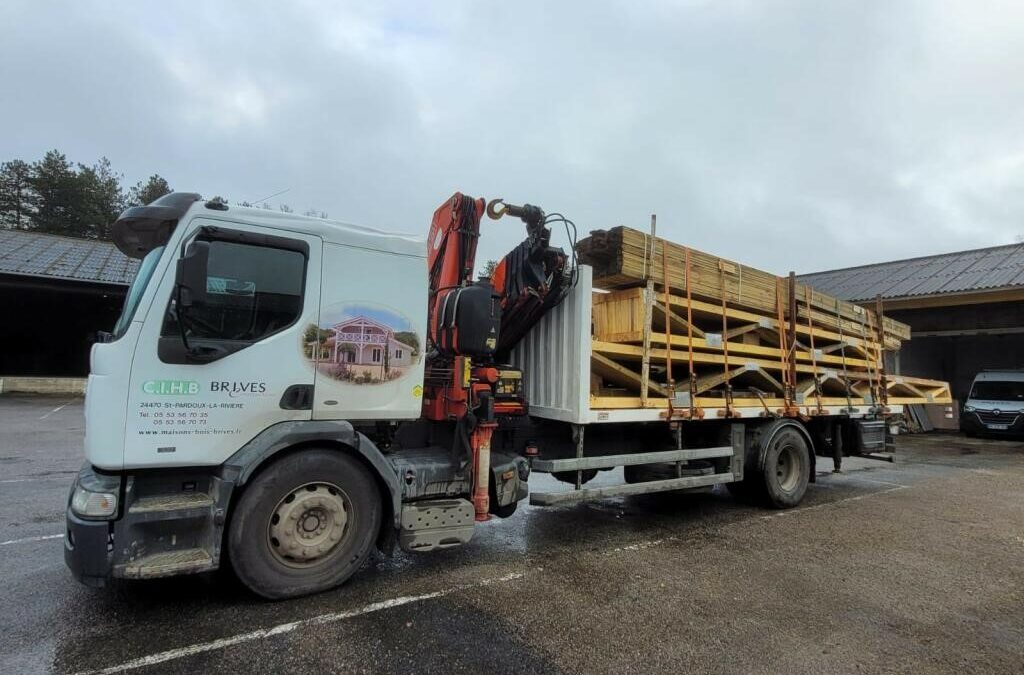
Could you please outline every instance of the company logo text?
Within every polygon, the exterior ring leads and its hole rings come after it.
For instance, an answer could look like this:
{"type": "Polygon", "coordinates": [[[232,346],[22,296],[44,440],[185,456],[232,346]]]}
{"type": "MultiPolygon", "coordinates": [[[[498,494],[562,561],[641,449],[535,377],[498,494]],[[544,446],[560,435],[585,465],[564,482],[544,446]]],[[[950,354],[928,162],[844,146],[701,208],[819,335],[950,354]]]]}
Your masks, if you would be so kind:
{"type": "Polygon", "coordinates": [[[143,390],[146,394],[153,395],[192,395],[197,394],[200,390],[199,383],[194,381],[174,380],[151,380],[143,383],[143,390]]]}

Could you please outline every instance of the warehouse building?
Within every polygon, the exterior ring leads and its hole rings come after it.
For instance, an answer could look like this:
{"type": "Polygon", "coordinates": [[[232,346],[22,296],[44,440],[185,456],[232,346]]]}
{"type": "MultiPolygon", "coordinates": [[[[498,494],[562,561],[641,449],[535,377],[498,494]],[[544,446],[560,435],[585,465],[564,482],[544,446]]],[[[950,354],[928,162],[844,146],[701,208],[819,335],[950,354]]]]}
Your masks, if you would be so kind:
{"type": "MultiPolygon", "coordinates": [[[[828,294],[874,308],[877,295],[883,298],[885,314],[911,326],[912,338],[889,363],[890,372],[950,381],[954,398],[964,401],[974,375],[980,370],[1024,368],[1024,243],[854,267],[802,275],[799,279],[828,294]]],[[[96,332],[113,328],[128,288],[137,271],[139,261],[124,256],[112,243],[22,231],[0,230],[0,346],[0,375],[83,376],[88,373],[88,352],[96,332]]]]}
{"type": "Polygon", "coordinates": [[[1024,369],[1024,244],[1015,244],[848,268],[802,275],[800,280],[828,294],[874,308],[877,295],[882,297],[885,314],[911,326],[911,338],[891,360],[888,367],[895,373],[950,381],[954,399],[965,401],[975,374],[984,369],[1024,369]]]}
{"type": "Polygon", "coordinates": [[[87,375],[90,346],[97,331],[110,331],[118,317],[129,285],[138,267],[138,261],[125,256],[110,242],[72,238],[17,230],[0,230],[0,328],[0,376],[80,377],[87,375]]]}

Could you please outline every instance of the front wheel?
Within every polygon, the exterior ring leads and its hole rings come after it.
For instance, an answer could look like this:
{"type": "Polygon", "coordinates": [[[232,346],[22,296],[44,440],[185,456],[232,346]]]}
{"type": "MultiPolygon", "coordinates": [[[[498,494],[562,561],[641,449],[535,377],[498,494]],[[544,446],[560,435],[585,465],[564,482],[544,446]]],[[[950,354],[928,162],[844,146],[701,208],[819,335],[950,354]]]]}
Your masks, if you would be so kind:
{"type": "Polygon", "coordinates": [[[374,478],[361,462],[343,452],[328,450],[308,450],[284,458],[263,470],[246,489],[234,510],[228,537],[229,556],[235,573],[246,587],[265,598],[278,599],[315,593],[341,584],[359,569],[369,555],[381,524],[382,512],[380,492],[374,478]]]}

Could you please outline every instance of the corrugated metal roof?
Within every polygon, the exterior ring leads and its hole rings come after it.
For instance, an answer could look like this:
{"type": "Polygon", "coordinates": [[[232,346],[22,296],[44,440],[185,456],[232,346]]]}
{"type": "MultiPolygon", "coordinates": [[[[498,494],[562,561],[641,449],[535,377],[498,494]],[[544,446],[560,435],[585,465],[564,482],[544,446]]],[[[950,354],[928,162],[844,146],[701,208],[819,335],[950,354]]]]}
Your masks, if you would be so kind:
{"type": "Polygon", "coordinates": [[[0,274],[7,274],[119,285],[129,285],[134,278],[140,261],[125,256],[111,242],[68,237],[24,231],[0,229],[0,274]]]}
{"type": "Polygon", "coordinates": [[[1009,245],[951,253],[800,275],[800,280],[826,293],[848,301],[862,301],[874,299],[878,295],[888,299],[928,295],[961,293],[1019,286],[1024,286],[1024,244],[1009,245]]]}

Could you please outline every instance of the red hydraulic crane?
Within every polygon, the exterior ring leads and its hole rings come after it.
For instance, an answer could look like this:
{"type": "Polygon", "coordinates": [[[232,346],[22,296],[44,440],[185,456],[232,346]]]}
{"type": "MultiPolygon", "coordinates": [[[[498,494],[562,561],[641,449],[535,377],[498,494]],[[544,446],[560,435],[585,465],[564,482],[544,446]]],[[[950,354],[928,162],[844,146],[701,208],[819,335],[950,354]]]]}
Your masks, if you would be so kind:
{"type": "Polygon", "coordinates": [[[428,237],[428,273],[429,277],[428,340],[423,408],[424,418],[440,423],[455,423],[455,444],[469,451],[472,460],[474,481],[473,500],[478,521],[488,519],[488,482],[490,438],[497,425],[496,416],[526,415],[528,405],[523,395],[522,373],[500,362],[544,313],[563,299],[574,281],[574,269],[562,249],[550,246],[549,222],[572,223],[560,216],[547,217],[539,207],[507,205],[497,199],[485,207],[485,201],[457,193],[435,211],[428,237]],[[495,220],[507,215],[520,218],[526,224],[527,238],[500,261],[490,279],[472,280],[481,219],[485,211],[495,220]]]}

